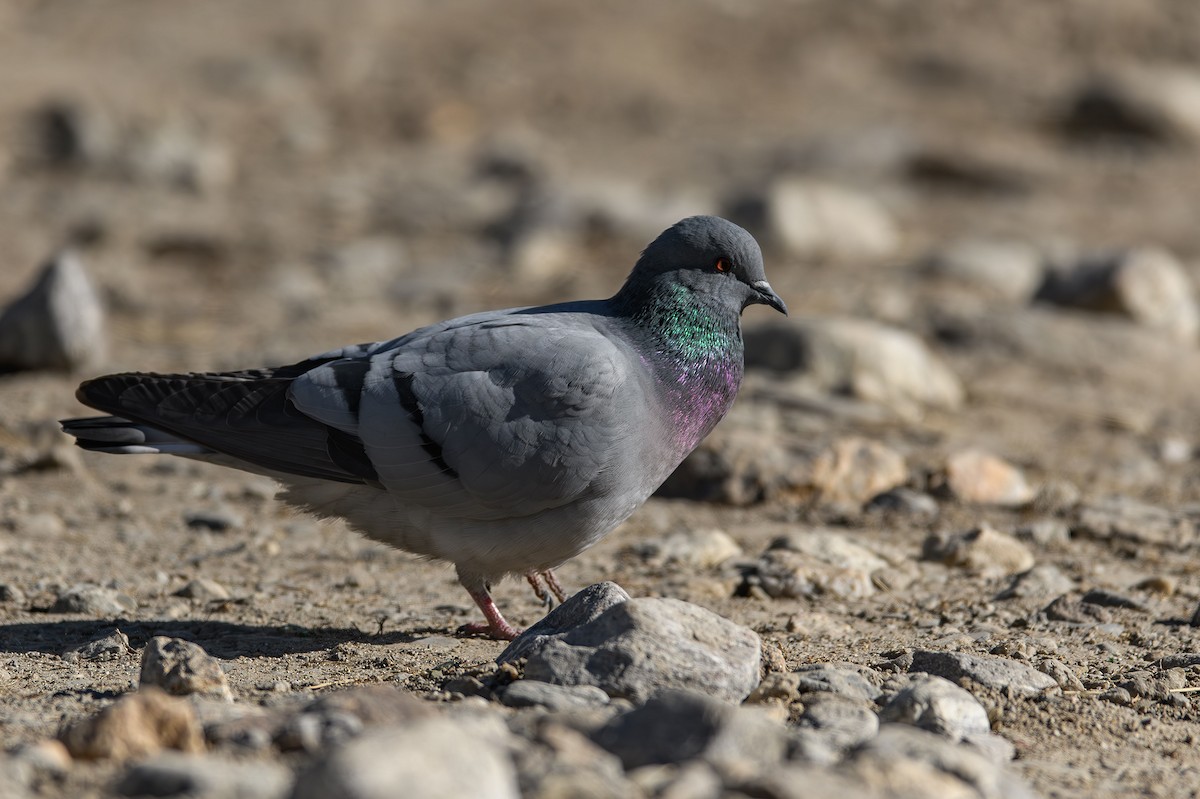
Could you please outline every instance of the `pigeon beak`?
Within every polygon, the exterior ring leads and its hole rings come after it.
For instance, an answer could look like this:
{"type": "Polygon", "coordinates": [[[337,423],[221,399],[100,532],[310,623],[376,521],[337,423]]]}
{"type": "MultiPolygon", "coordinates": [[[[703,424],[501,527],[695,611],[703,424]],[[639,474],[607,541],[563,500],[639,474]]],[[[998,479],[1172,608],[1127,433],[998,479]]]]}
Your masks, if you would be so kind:
{"type": "Polygon", "coordinates": [[[750,284],[758,296],[754,301],[767,305],[773,308],[786,316],[788,315],[787,307],[783,300],[778,296],[766,280],[761,280],[750,284]]]}

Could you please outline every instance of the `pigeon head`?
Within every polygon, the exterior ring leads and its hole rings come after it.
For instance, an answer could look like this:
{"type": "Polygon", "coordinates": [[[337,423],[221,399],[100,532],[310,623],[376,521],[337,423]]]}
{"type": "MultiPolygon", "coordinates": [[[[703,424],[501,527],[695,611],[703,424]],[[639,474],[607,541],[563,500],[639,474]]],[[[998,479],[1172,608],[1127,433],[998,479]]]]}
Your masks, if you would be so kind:
{"type": "Polygon", "coordinates": [[[787,315],[786,305],[774,291],[766,279],[761,251],[755,239],[744,229],[722,218],[713,216],[693,216],[682,220],[663,232],[644,250],[628,280],[634,284],[666,278],[706,295],[719,297],[736,304],[739,311],[751,304],[765,304],[787,315]]]}

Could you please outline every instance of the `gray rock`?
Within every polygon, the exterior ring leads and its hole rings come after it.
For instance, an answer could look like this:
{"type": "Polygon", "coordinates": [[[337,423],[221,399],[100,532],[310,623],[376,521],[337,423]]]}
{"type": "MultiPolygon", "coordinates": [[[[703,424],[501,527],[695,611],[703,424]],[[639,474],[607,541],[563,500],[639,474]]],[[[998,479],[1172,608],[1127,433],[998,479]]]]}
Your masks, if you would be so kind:
{"type": "Polygon", "coordinates": [[[809,598],[826,595],[842,598],[862,598],[873,595],[876,590],[869,572],[859,568],[841,566],[813,559],[810,555],[786,549],[774,549],[766,552],[756,561],[744,568],[743,581],[737,590],[738,596],[759,595],[758,592],[772,598],[809,598]]]}
{"type": "Polygon", "coordinates": [[[264,761],[239,761],[211,755],[186,755],[178,753],[162,753],[129,768],[117,781],[115,791],[122,796],[187,797],[197,799],[281,799],[287,795],[292,783],[291,771],[281,764],[264,761]]]}
{"type": "Polygon", "coordinates": [[[888,562],[864,546],[855,542],[832,529],[816,529],[814,530],[791,530],[771,541],[769,549],[773,551],[784,550],[801,554],[809,558],[842,568],[857,569],[866,572],[872,572],[887,566],[888,562]]]}
{"type": "Polygon", "coordinates": [[[1082,603],[1107,607],[1126,609],[1146,613],[1149,609],[1146,604],[1127,596],[1103,589],[1090,589],[1079,599],[1082,603]]]}
{"type": "Polygon", "coordinates": [[[580,708],[602,707],[608,704],[610,700],[607,694],[599,688],[585,685],[575,686],[558,685],[531,680],[519,680],[508,685],[500,692],[499,697],[502,704],[513,708],[534,707],[542,707],[552,711],[567,711],[580,708]]]}
{"type": "Polygon", "coordinates": [[[235,511],[227,507],[218,507],[209,509],[190,511],[184,514],[184,521],[188,527],[198,529],[206,529],[215,532],[225,532],[232,529],[238,529],[244,526],[244,518],[235,511]]]}
{"type": "Polygon", "coordinates": [[[866,742],[878,732],[880,718],[874,711],[873,707],[865,702],[830,693],[823,693],[805,697],[804,710],[797,722],[797,728],[818,734],[830,748],[840,753],[866,742]]]}
{"type": "Polygon", "coordinates": [[[1118,253],[1086,259],[1069,269],[1052,271],[1038,293],[1038,299],[1060,305],[1122,315],[1140,324],[1166,333],[1183,342],[1195,341],[1200,330],[1200,309],[1197,305],[1192,284],[1183,265],[1169,252],[1155,247],[1141,247],[1118,253]]]}
{"type": "Polygon", "coordinates": [[[1185,67],[1140,65],[1117,68],[1110,67],[1091,77],[1076,89],[1063,120],[1064,128],[1068,133],[1085,138],[1119,137],[1154,143],[1200,144],[1200,72],[1185,67]]]}
{"type": "Polygon", "coordinates": [[[777,435],[754,430],[736,429],[727,425],[718,428],[698,446],[657,490],[657,496],[742,506],[755,504],[772,499],[786,489],[801,482],[801,471],[798,459],[777,435]]]}
{"type": "Polygon", "coordinates": [[[496,659],[497,663],[513,662],[525,657],[555,637],[594,621],[611,608],[630,600],[630,596],[618,584],[611,582],[603,582],[588,586],[572,595],[563,603],[526,630],[505,649],[496,659]]]}
{"type": "Polygon", "coordinates": [[[878,494],[865,504],[864,510],[870,513],[899,514],[920,519],[933,519],[939,515],[940,509],[937,501],[930,495],[904,487],[900,487],[878,494]]]}
{"type": "Polygon", "coordinates": [[[930,535],[923,544],[922,555],[923,559],[939,561],[949,566],[961,568],[987,576],[999,576],[1029,571],[1035,564],[1034,554],[1026,546],[1014,537],[986,525],[962,533],[930,535]]]}
{"type": "Polygon", "coordinates": [[[811,481],[822,502],[855,506],[859,506],[882,492],[896,488],[908,480],[908,467],[902,454],[880,442],[854,437],[846,437],[838,440],[817,456],[812,465],[811,481]]]}
{"type": "Polygon", "coordinates": [[[32,286],[0,312],[0,370],[75,370],[94,366],[103,360],[106,350],[106,325],[103,305],[80,259],[70,252],[63,252],[50,259],[42,268],[32,286]]]}
{"type": "Polygon", "coordinates": [[[401,727],[385,727],[370,731],[329,752],[299,774],[290,795],[291,799],[325,799],[330,796],[350,799],[391,799],[399,794],[412,799],[442,799],[446,797],[477,797],[481,799],[519,799],[516,771],[504,743],[511,738],[497,718],[495,729],[456,718],[438,717],[419,720],[401,727]]]}
{"type": "Polygon", "coordinates": [[[133,651],[130,646],[128,637],[117,628],[104,633],[83,645],[64,654],[64,659],[69,661],[80,660],[105,660],[125,656],[133,651]]]}
{"type": "Polygon", "coordinates": [[[875,701],[881,694],[880,689],[864,677],[857,667],[852,665],[842,666],[835,664],[813,664],[798,668],[794,673],[798,678],[797,686],[800,693],[821,692],[828,692],[851,699],[869,701],[875,701]]]}
{"type": "Polygon", "coordinates": [[[0,603],[6,603],[16,605],[20,605],[24,604],[26,600],[26,596],[20,587],[10,583],[0,584],[0,603]]]}
{"type": "MultiPolygon", "coordinates": [[[[803,761],[792,761],[754,776],[740,784],[741,792],[732,795],[737,797],[750,796],[771,799],[896,799],[900,797],[938,796],[932,793],[921,794],[916,792],[904,794],[888,790],[891,781],[869,783],[857,775],[842,773],[827,767],[828,764],[803,761]]],[[[677,799],[694,799],[692,794],[680,794],[677,799]]],[[[696,794],[697,799],[710,796],[705,794],[696,794]]],[[[713,799],[723,794],[712,793],[713,799]]],[[[948,799],[940,795],[938,799],[948,799]]]]}
{"type": "Polygon", "coordinates": [[[594,743],[582,733],[565,725],[546,720],[537,727],[532,739],[532,746],[518,748],[514,755],[521,796],[525,799],[568,799],[572,797],[586,797],[590,799],[623,799],[636,794],[636,790],[624,774],[620,760],[594,743]]]}
{"type": "Polygon", "coordinates": [[[663,690],[703,685],[712,697],[740,703],[759,681],[760,643],[756,633],[695,605],[673,599],[643,598],[618,603],[592,620],[541,640],[528,648],[525,678],[564,685],[594,685],[612,696],[642,702],[663,690]]]}
{"type": "Polygon", "coordinates": [[[725,531],[713,528],[677,530],[665,536],[648,540],[637,545],[637,553],[649,562],[659,565],[679,564],[704,569],[712,569],[733,558],[742,554],[742,549],[725,531]]]}
{"type": "Polygon", "coordinates": [[[1115,496],[1081,505],[1078,509],[1076,521],[1072,531],[1077,534],[1101,540],[1116,539],[1136,542],[1182,546],[1196,539],[1196,524],[1186,516],[1168,509],[1120,496],[1115,496]]]}
{"type": "Polygon", "coordinates": [[[917,337],[909,332],[868,320],[833,317],[795,317],[783,323],[768,323],[746,328],[745,335],[746,366],[794,375],[825,391],[844,394],[886,407],[904,418],[918,418],[925,408],[953,410],[962,406],[966,392],[957,375],[917,337]]]}
{"type": "Polygon", "coordinates": [[[136,609],[138,604],[134,599],[114,589],[94,585],[80,584],[71,587],[60,593],[48,609],[49,613],[72,613],[119,617],[136,609]]]}
{"type": "Polygon", "coordinates": [[[942,677],[957,683],[964,676],[984,686],[998,690],[1007,690],[1019,695],[1032,696],[1057,686],[1054,680],[1030,666],[1011,659],[996,656],[922,650],[913,651],[913,660],[908,672],[922,672],[942,677]]]}
{"type": "Polygon", "coordinates": [[[1034,521],[1019,527],[1015,534],[1018,539],[1045,547],[1062,547],[1070,544],[1070,527],[1067,523],[1060,519],[1047,518],[1034,521]]]}
{"type": "Polygon", "coordinates": [[[991,730],[986,709],[969,692],[945,679],[930,675],[914,675],[912,681],[892,698],[883,708],[880,714],[881,721],[905,723],[939,734],[957,742],[971,735],[985,735],[991,730]]]}
{"type": "Polygon", "coordinates": [[[1053,564],[1043,563],[1014,576],[1009,586],[996,595],[996,599],[1003,600],[1018,598],[1045,599],[1058,596],[1074,589],[1074,581],[1065,575],[1053,564]]]}
{"type": "Polygon", "coordinates": [[[750,774],[782,761],[787,751],[786,729],[755,708],[731,706],[711,697],[689,691],[665,691],[638,707],[615,718],[592,737],[598,744],[619,757],[627,770],[654,764],[679,763],[695,759],[702,760],[724,775],[750,774]]]}
{"type": "Polygon", "coordinates": [[[1076,691],[1085,691],[1086,687],[1075,672],[1065,664],[1056,659],[1046,658],[1037,665],[1038,670],[1054,679],[1061,689],[1076,691]]]}
{"type": "Polygon", "coordinates": [[[197,694],[232,701],[233,697],[223,670],[218,661],[197,644],[180,639],[157,635],[148,642],[142,654],[139,680],[141,686],[156,686],[173,695],[184,695],[197,694]]]}
{"type": "Polygon", "coordinates": [[[227,599],[231,597],[227,588],[218,582],[205,578],[194,578],[173,594],[176,596],[204,601],[227,599]]]}
{"type": "Polygon", "coordinates": [[[1017,302],[1030,299],[1042,281],[1045,269],[1044,259],[1035,248],[1024,242],[994,239],[964,239],[952,243],[927,257],[923,267],[927,273],[981,290],[989,295],[1017,302]]]}

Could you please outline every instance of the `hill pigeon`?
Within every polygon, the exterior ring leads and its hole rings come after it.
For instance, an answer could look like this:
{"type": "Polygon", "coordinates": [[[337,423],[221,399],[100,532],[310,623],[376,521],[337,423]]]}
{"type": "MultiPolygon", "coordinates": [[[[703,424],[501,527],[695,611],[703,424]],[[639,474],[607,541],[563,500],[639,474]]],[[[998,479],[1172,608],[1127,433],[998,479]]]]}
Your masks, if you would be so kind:
{"type": "Polygon", "coordinates": [[[740,314],[749,304],[764,304],[786,314],[786,305],[766,280],[760,248],[748,232],[721,218],[696,215],[669,227],[644,250],[622,288],[612,298],[484,312],[433,324],[389,341],[345,347],[287,366],[221,373],[122,373],[90,379],[78,387],[77,399],[112,416],[63,420],[63,427],[83,449],[112,453],[164,453],[209,461],[273,477],[283,484],[282,500],[323,517],[343,517],[362,534],[404,550],[455,564],[458,577],[487,620],[463,629],[509,640],[519,633],[501,615],[489,592],[492,582],[508,574],[525,575],[541,599],[545,589],[566,598],[551,570],[590,546],[633,513],[728,412],[744,375],[740,314]]]}

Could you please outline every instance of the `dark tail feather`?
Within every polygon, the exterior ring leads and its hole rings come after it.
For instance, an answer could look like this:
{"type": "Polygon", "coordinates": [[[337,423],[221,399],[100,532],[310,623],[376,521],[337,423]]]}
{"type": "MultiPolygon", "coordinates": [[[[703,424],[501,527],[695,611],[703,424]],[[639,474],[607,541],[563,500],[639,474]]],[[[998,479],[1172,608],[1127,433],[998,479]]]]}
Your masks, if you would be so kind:
{"type": "Polygon", "coordinates": [[[114,416],[61,419],[62,431],[75,437],[77,446],[87,450],[119,454],[171,454],[182,455],[211,453],[210,449],[201,445],[183,440],[156,428],[114,416]]]}

